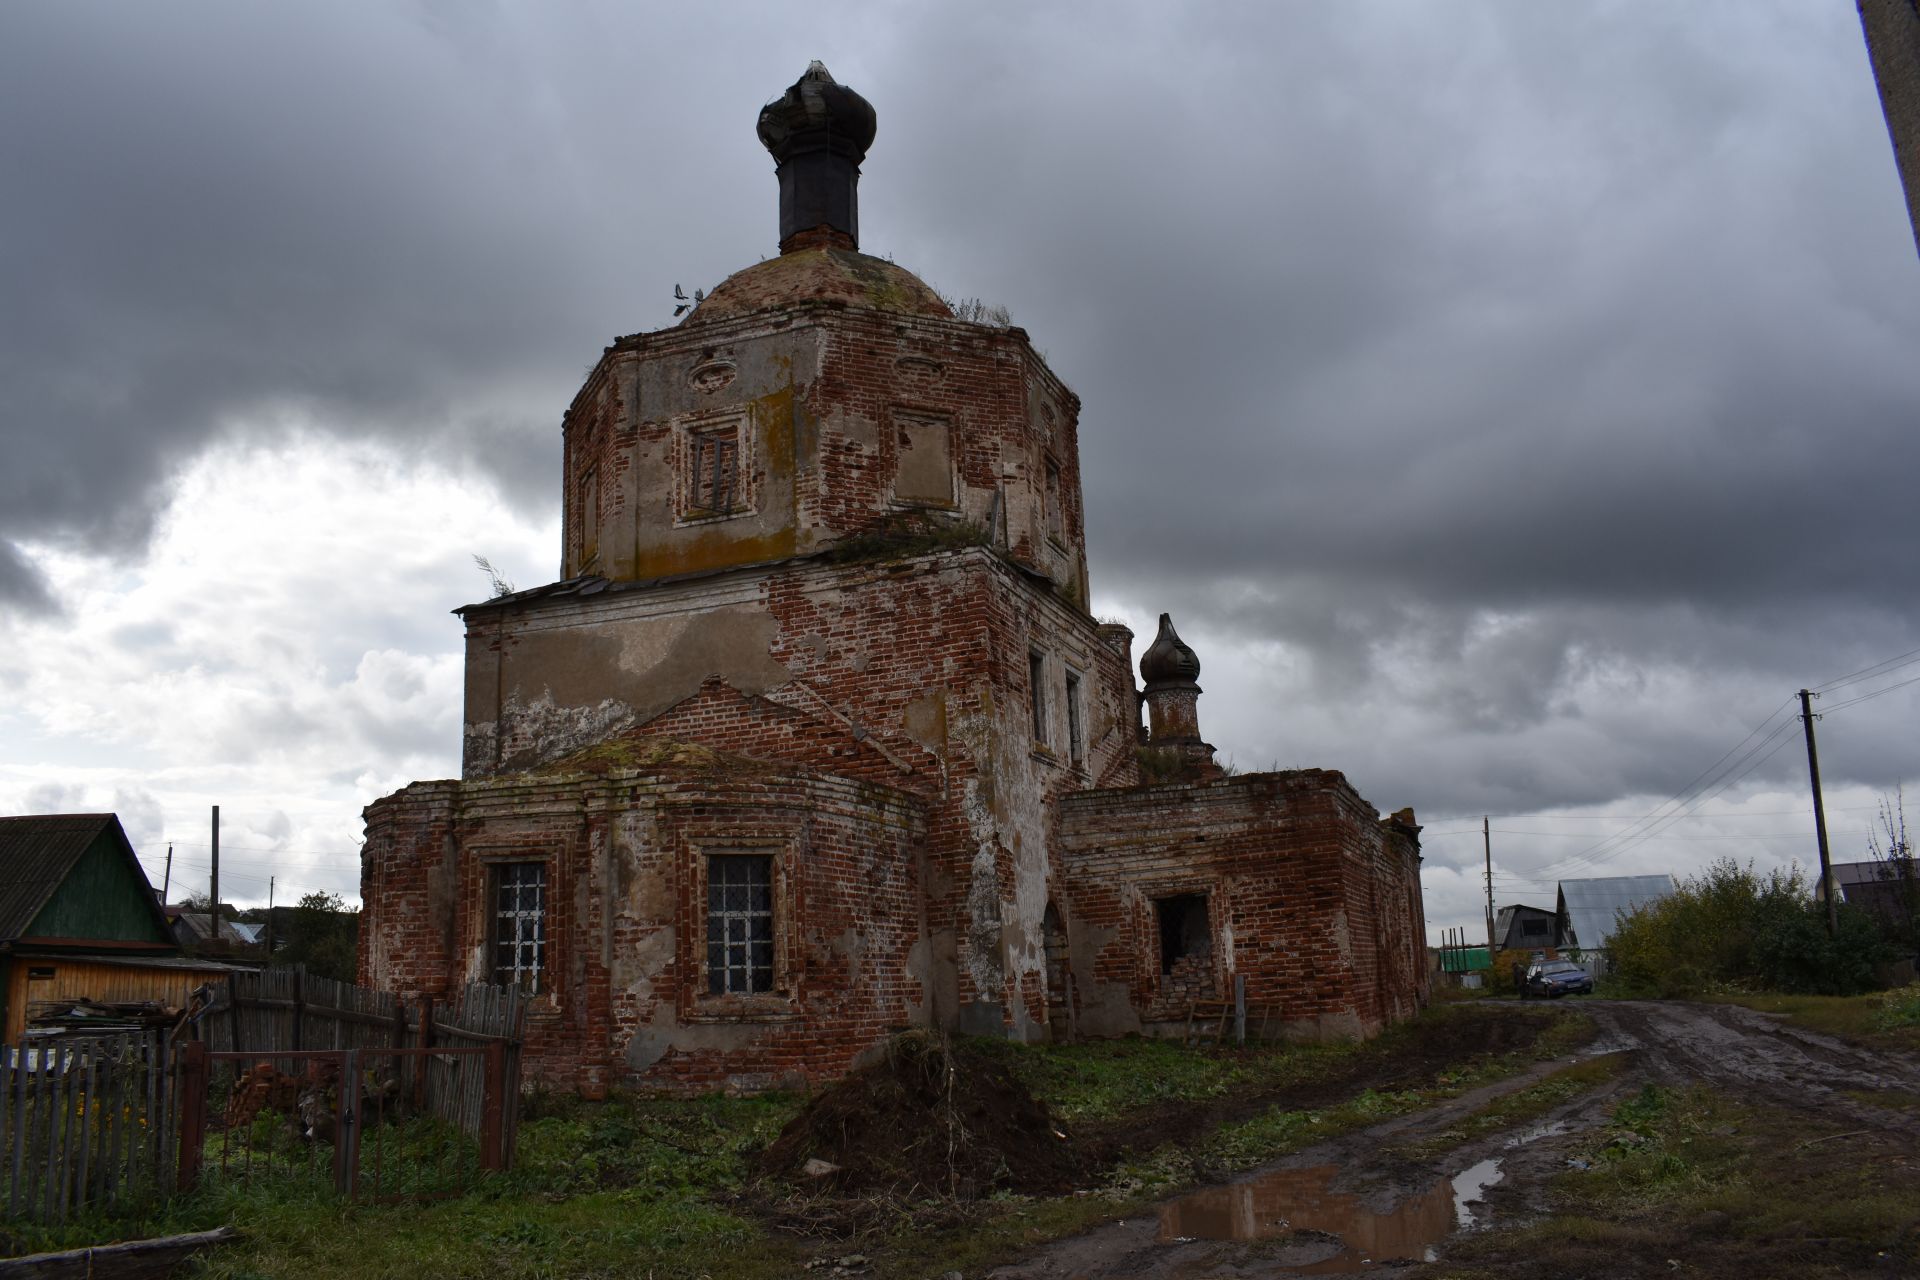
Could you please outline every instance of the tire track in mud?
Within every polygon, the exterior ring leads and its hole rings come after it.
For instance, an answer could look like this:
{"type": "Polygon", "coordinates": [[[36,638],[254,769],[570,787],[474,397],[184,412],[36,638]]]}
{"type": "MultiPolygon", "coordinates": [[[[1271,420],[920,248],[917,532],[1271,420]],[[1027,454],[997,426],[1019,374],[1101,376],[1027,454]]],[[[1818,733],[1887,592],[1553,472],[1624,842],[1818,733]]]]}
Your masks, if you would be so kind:
{"type": "Polygon", "coordinates": [[[1844,1090],[1900,1090],[1920,1092],[1920,1065],[1905,1057],[1879,1052],[1786,1024],[1779,1017],[1736,1006],[1673,1002],[1595,1001],[1585,1009],[1602,1029],[1596,1049],[1633,1051],[1637,1070],[1655,1082],[1671,1086],[1708,1085],[1804,1109],[1823,1110],[1885,1128],[1920,1134],[1920,1117],[1845,1096],[1844,1090]]]}
{"type": "MultiPolygon", "coordinates": [[[[1698,1085],[1828,1113],[1862,1125],[1920,1135],[1920,1116],[1847,1097],[1844,1091],[1893,1089],[1920,1093],[1920,1062],[1830,1038],[1740,1006],[1597,999],[1578,1003],[1601,1030],[1579,1058],[1627,1052],[1631,1066],[1617,1081],[1548,1114],[1559,1136],[1527,1143],[1526,1132],[1541,1120],[1467,1143],[1434,1160],[1411,1167],[1392,1153],[1413,1135],[1441,1132],[1494,1098],[1527,1086],[1566,1061],[1550,1063],[1426,1110],[1330,1140],[1246,1173],[1222,1186],[1238,1188],[1279,1171],[1335,1164],[1341,1171],[1333,1182],[1381,1213],[1432,1191],[1435,1180],[1488,1155],[1504,1158],[1507,1178],[1486,1199],[1496,1220],[1543,1211],[1543,1187],[1587,1129],[1604,1122],[1618,1098],[1646,1082],[1681,1088],[1698,1085]]],[[[1296,1276],[1350,1270],[1339,1261],[1340,1243],[1164,1239],[1160,1227],[1170,1201],[1138,1215],[1033,1249],[1018,1261],[987,1273],[998,1280],[1157,1280],[1296,1276]]]]}

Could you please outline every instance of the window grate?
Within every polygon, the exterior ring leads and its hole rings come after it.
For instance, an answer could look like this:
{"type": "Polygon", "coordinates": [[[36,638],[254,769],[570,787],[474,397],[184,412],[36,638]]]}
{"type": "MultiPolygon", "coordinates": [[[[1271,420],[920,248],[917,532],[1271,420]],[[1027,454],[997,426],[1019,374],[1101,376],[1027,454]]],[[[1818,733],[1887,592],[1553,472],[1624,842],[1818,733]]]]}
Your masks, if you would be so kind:
{"type": "Polygon", "coordinates": [[[544,965],[544,899],[547,870],[542,862],[504,863],[495,868],[496,903],[495,956],[494,972],[497,983],[539,993],[544,965]]]}
{"type": "Polygon", "coordinates": [[[708,861],[707,968],[709,994],[753,994],[773,991],[774,943],[772,892],[772,858],[767,855],[709,855],[708,861]]]}

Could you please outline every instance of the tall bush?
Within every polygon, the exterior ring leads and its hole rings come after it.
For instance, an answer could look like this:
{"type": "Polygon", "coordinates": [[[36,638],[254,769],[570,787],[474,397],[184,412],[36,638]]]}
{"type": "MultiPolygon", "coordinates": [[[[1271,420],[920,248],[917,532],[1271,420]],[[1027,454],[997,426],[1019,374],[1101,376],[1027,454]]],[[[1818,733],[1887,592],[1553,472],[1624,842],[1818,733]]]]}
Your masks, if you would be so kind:
{"type": "Polygon", "coordinates": [[[1628,994],[1686,996],[1713,986],[1744,986],[1823,994],[1853,994],[1873,986],[1873,968],[1884,950],[1871,924],[1852,908],[1841,907],[1839,936],[1828,939],[1823,906],[1815,903],[1805,874],[1797,867],[1760,874],[1725,857],[1680,884],[1675,893],[1622,915],[1609,944],[1613,985],[1628,994]]]}

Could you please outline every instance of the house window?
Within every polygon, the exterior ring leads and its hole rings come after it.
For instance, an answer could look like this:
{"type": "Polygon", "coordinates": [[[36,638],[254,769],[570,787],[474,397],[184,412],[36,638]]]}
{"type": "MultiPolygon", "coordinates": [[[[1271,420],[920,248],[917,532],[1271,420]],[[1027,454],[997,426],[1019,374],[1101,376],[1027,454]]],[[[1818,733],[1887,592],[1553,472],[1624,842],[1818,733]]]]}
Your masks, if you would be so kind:
{"type": "Polygon", "coordinates": [[[1160,937],[1161,975],[1173,975],[1185,960],[1189,965],[1210,962],[1212,949],[1206,894],[1184,894],[1156,900],[1155,905],[1160,937]]]}
{"type": "Polygon", "coordinates": [[[768,855],[725,854],[707,857],[707,974],[709,995],[747,995],[771,992],[774,987],[774,928],[772,894],[772,858],[768,855]]]}
{"type": "Polygon", "coordinates": [[[1535,918],[1533,919],[1523,919],[1520,923],[1522,936],[1528,938],[1543,938],[1551,936],[1550,929],[1550,921],[1535,918]]]}
{"type": "Polygon", "coordinates": [[[740,433],[736,424],[689,433],[689,470],[686,505],[689,516],[730,515],[745,508],[740,471],[740,433]]]}
{"type": "Polygon", "coordinates": [[[1040,652],[1030,652],[1030,689],[1033,739],[1037,744],[1046,745],[1048,741],[1048,712],[1045,677],[1045,658],[1040,652]]]}
{"type": "Polygon", "coordinates": [[[545,931],[544,910],[546,868],[543,862],[500,863],[494,868],[495,902],[495,981],[504,986],[517,986],[536,993],[540,990],[544,964],[545,931]]]}
{"type": "Polygon", "coordinates": [[[1083,720],[1082,681],[1080,674],[1069,669],[1066,675],[1066,706],[1069,759],[1077,766],[1083,762],[1085,750],[1083,720]]]}

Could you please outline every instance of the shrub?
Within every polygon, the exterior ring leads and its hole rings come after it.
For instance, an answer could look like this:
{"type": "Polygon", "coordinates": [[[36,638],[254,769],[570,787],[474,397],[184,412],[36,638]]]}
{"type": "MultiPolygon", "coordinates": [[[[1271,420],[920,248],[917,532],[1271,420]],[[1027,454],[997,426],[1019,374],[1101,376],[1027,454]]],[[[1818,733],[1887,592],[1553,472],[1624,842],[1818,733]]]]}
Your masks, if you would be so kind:
{"type": "Polygon", "coordinates": [[[1836,937],[1827,937],[1824,905],[1814,902],[1807,879],[1798,867],[1761,875],[1725,857],[1681,884],[1675,893],[1622,916],[1609,943],[1614,986],[1625,993],[1668,997],[1694,995],[1714,987],[1756,987],[1810,994],[1855,994],[1873,987],[1873,967],[1883,956],[1883,947],[1870,920],[1844,904],[1839,911],[1840,927],[1836,937]]]}

